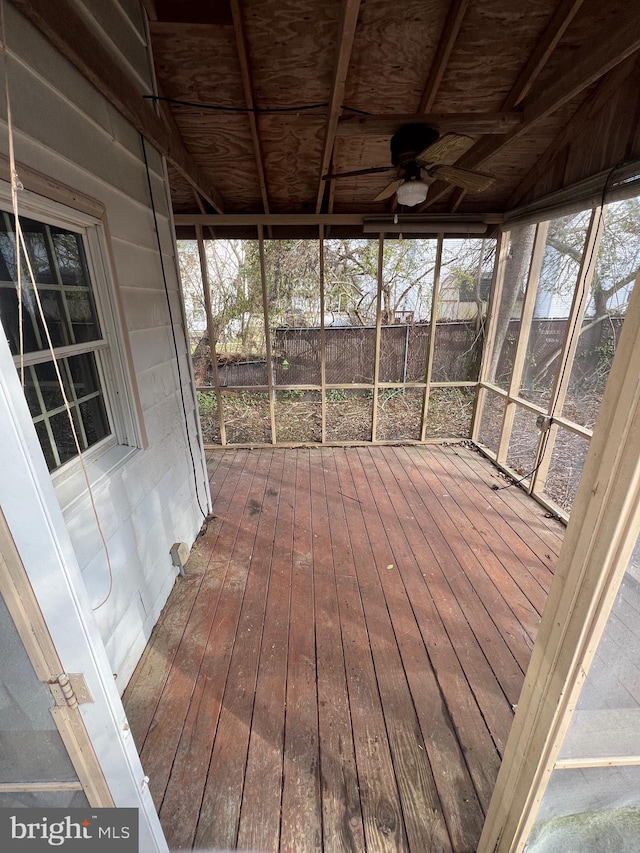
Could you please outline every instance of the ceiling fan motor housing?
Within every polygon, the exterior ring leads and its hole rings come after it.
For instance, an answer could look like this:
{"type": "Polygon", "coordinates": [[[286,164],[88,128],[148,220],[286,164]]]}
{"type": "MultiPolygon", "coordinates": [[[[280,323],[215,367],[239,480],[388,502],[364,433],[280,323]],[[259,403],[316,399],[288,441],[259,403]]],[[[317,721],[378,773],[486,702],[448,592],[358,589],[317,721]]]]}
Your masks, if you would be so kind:
{"type": "Polygon", "coordinates": [[[433,128],[424,124],[407,124],[400,128],[392,137],[390,142],[391,158],[393,166],[401,166],[414,160],[424,150],[431,145],[438,139],[440,134],[433,128]]]}

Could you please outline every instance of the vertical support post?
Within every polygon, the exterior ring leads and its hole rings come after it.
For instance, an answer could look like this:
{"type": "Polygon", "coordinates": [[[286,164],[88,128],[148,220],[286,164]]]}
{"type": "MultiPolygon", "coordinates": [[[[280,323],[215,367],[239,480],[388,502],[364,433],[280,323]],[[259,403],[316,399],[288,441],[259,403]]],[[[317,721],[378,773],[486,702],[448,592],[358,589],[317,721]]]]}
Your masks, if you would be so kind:
{"type": "Polygon", "coordinates": [[[549,225],[548,221],[537,224],[533,247],[521,317],[520,327],[508,393],[509,397],[505,409],[500,440],[497,455],[497,462],[505,463],[517,404],[512,402],[512,398],[518,396],[519,392],[530,335],[532,321],[535,308],[539,279],[542,267],[549,225]]]}
{"type": "MultiPolygon", "coordinates": [[[[582,323],[589,299],[589,292],[594,272],[597,255],[604,226],[604,207],[597,207],[592,210],[581,261],[578,279],[571,308],[556,377],[548,411],[550,418],[557,414],[561,414],[569,385],[574,360],[580,336],[582,323]]],[[[541,433],[537,457],[537,469],[530,483],[529,493],[541,494],[544,489],[558,430],[558,426],[552,420],[548,430],[541,433]]]]}
{"type": "Polygon", "coordinates": [[[431,313],[425,361],[425,380],[426,385],[424,390],[421,420],[421,426],[420,439],[422,443],[426,440],[427,422],[431,378],[434,354],[440,279],[444,237],[442,232],[437,237],[436,261],[434,272],[431,313]]]}
{"type": "MultiPolygon", "coordinates": [[[[402,380],[405,384],[407,380],[408,362],[409,340],[409,325],[407,322],[405,325],[405,343],[404,350],[403,369],[403,373],[402,380]]],[[[403,395],[405,392],[407,388],[403,388],[403,395]]]]}
{"type": "Polygon", "coordinates": [[[214,391],[216,399],[221,445],[226,446],[226,428],[224,419],[222,395],[220,387],[216,348],[217,343],[214,328],[211,304],[210,284],[203,235],[203,229],[201,225],[196,225],[196,231],[205,306],[207,330],[214,385],[214,391]]]}
{"type": "Polygon", "coordinates": [[[509,233],[500,231],[497,238],[496,255],[496,261],[494,269],[490,298],[485,326],[486,331],[475,406],[472,422],[471,439],[474,443],[478,441],[486,391],[483,387],[483,383],[487,382],[490,368],[499,308],[501,300],[505,269],[509,244],[509,233]]]}
{"type": "Polygon", "coordinates": [[[372,427],[371,432],[371,441],[375,443],[377,436],[377,422],[378,392],[380,368],[380,349],[381,335],[382,313],[381,307],[382,303],[382,285],[384,250],[384,233],[379,234],[378,251],[377,280],[376,319],[374,361],[372,427]]]}
{"type": "Polygon", "coordinates": [[[272,368],[272,354],[268,307],[265,258],[264,249],[264,229],[262,224],[257,224],[258,231],[259,251],[261,284],[264,328],[265,332],[265,343],[267,362],[267,378],[269,405],[269,411],[271,431],[271,444],[277,444],[274,398],[274,386],[272,368]]]}
{"type": "Polygon", "coordinates": [[[319,267],[320,289],[320,368],[321,390],[321,443],[326,445],[326,345],[325,322],[325,298],[324,275],[324,227],[321,223],[319,226],[319,267]]]}

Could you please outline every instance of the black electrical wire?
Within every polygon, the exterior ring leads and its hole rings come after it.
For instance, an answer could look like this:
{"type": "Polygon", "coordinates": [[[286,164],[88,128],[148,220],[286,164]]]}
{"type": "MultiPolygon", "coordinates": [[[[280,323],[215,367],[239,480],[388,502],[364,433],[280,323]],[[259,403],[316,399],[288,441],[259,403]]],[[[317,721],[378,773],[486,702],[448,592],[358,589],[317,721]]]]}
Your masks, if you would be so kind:
{"type": "Polygon", "coordinates": [[[142,148],[153,217],[157,243],[168,310],[174,350],[176,358],[181,401],[187,435],[187,443],[191,460],[197,503],[205,521],[208,516],[207,512],[203,509],[199,493],[196,466],[187,423],[188,419],[179,353],[175,332],[173,314],[171,306],[167,277],[163,257],[158,225],[157,213],[153,196],[151,178],[144,137],[141,133],[142,148]]]}
{"type": "MultiPolygon", "coordinates": [[[[538,464],[530,471],[517,480],[514,480],[506,486],[492,487],[494,491],[500,491],[518,485],[535,474],[542,464],[544,459],[549,436],[549,432],[558,404],[558,394],[556,393],[549,415],[545,416],[550,421],[545,429],[545,436],[540,451],[538,464]]],[[[602,191],[596,233],[600,228],[604,214],[605,199],[609,183],[613,174],[623,163],[618,163],[610,169],[605,179],[602,191]]],[[[589,294],[586,287],[581,298],[580,308],[572,327],[569,339],[570,347],[573,342],[577,331],[577,319],[582,313],[582,307],[589,294]]],[[[592,245],[590,254],[584,276],[587,277],[593,265],[596,246],[596,240],[592,245]]],[[[556,387],[560,389],[568,366],[566,360],[562,365],[559,380],[556,387]]]]}
{"type": "MultiPolygon", "coordinates": [[[[319,109],[324,109],[330,107],[328,102],[312,104],[268,108],[234,107],[199,102],[154,95],[143,95],[143,98],[156,102],[160,101],[177,105],[191,107],[199,109],[223,112],[246,114],[247,113],[262,114],[295,113],[319,109]]],[[[365,116],[371,114],[366,111],[344,105],[341,105],[342,110],[365,116]]]]}

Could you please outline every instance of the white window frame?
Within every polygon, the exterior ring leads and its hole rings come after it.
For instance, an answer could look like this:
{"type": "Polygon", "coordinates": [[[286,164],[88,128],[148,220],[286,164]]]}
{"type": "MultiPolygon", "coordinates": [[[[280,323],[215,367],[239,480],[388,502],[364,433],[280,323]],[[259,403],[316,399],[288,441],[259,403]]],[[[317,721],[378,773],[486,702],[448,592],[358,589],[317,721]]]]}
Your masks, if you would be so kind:
{"type": "MultiPolygon", "coordinates": [[[[19,215],[52,226],[60,227],[79,234],[82,239],[97,317],[102,337],[97,341],[55,348],[57,358],[88,352],[96,353],[96,362],[106,411],[111,433],[79,455],[75,456],[50,473],[63,510],[86,494],[86,480],[81,474],[82,463],[86,468],[92,486],[105,477],[144,445],[133,395],[133,391],[123,354],[122,337],[125,332],[120,321],[114,278],[110,266],[107,238],[102,220],[25,190],[18,193],[19,215]]],[[[0,211],[12,213],[10,187],[6,182],[0,182],[0,211]]],[[[25,354],[23,361],[25,366],[52,360],[48,348],[42,351],[25,354]]],[[[18,355],[13,359],[19,370],[20,359],[18,355]]]]}

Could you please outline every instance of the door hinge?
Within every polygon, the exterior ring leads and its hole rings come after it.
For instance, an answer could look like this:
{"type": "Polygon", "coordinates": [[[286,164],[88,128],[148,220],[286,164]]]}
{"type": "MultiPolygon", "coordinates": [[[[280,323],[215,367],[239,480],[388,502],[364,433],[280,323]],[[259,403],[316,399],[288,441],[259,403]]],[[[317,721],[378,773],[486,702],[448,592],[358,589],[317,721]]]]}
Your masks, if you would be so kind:
{"type": "Polygon", "coordinates": [[[81,704],[91,703],[94,701],[84,677],[82,673],[62,673],[48,681],[52,695],[57,706],[65,706],[73,708],[81,704]]]}

